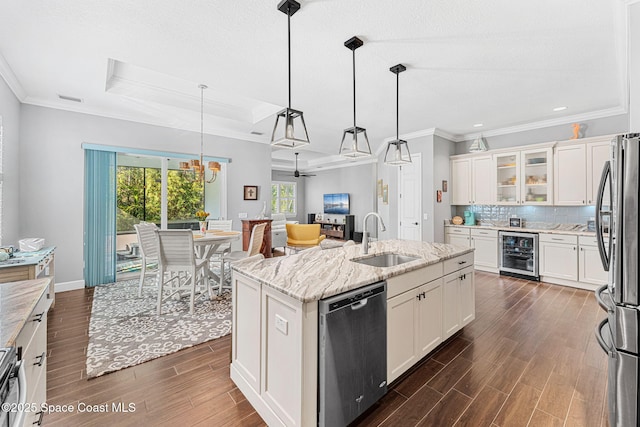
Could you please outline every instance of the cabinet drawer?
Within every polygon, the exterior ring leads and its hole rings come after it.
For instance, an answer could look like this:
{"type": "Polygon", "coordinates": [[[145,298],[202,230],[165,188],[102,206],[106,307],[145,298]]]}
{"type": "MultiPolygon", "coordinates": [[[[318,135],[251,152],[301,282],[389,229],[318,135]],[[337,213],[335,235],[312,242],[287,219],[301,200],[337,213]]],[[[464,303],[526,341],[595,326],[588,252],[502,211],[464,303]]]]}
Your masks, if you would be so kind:
{"type": "Polygon", "coordinates": [[[387,300],[403,293],[439,278],[443,276],[443,263],[438,263],[405,273],[398,276],[394,276],[387,279],[387,300]]]}
{"type": "Polygon", "coordinates": [[[42,323],[38,324],[32,339],[27,348],[23,348],[23,356],[22,360],[25,365],[25,371],[27,382],[26,391],[27,389],[27,402],[33,402],[32,398],[36,392],[39,386],[44,386],[46,391],[46,387],[47,329],[46,317],[42,323]]]}
{"type": "Polygon", "coordinates": [[[449,234],[464,234],[469,235],[469,229],[462,228],[456,227],[447,227],[447,228],[446,232],[449,234]]]}
{"type": "MultiPolygon", "coordinates": [[[[579,236],[579,242],[580,246],[597,246],[597,238],[594,236],[579,236]]],[[[608,238],[604,238],[605,244],[608,244],[608,238]]]]}
{"type": "Polygon", "coordinates": [[[473,265],[474,261],[474,254],[475,253],[472,252],[450,259],[444,261],[444,275],[446,275],[466,267],[473,265]]]}
{"type": "Polygon", "coordinates": [[[477,229],[471,229],[471,236],[476,237],[492,237],[497,238],[498,236],[498,232],[497,230],[477,229]]]}
{"type": "Polygon", "coordinates": [[[42,295],[31,314],[30,314],[16,340],[16,347],[23,347],[23,353],[27,349],[38,326],[45,323],[45,332],[46,328],[47,312],[51,301],[47,297],[48,293],[46,289],[43,295],[42,295]]]}
{"type": "Polygon", "coordinates": [[[576,235],[549,234],[540,233],[539,237],[539,241],[542,242],[562,243],[571,244],[577,244],[578,240],[578,236],[576,235]]]}

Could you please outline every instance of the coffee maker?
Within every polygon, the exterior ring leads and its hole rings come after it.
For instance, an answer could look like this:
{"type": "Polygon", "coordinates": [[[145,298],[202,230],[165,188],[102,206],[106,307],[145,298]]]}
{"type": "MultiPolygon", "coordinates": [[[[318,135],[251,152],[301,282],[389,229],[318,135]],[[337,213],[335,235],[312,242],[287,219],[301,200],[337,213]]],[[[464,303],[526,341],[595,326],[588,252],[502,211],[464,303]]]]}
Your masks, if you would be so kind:
{"type": "Polygon", "coordinates": [[[475,225],[475,213],[467,210],[465,211],[464,212],[464,219],[465,217],[464,225],[468,226],[472,226],[475,225]]]}

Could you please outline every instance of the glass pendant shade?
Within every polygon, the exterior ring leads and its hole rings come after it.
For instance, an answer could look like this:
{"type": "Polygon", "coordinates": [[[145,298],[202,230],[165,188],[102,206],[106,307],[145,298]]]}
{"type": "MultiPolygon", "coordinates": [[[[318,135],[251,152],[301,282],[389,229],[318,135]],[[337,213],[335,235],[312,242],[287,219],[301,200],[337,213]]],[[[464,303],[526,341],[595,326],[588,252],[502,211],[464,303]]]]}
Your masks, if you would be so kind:
{"type": "Polygon", "coordinates": [[[385,154],[384,163],[390,165],[399,166],[412,163],[411,157],[407,141],[398,139],[388,143],[386,152],[385,154]]]}
{"type": "Polygon", "coordinates": [[[472,144],[469,148],[469,152],[483,152],[488,150],[485,139],[481,136],[480,136],[474,140],[472,144]]]}
{"type": "Polygon", "coordinates": [[[344,130],[339,154],[345,157],[356,158],[368,157],[371,155],[371,151],[366,129],[355,126],[344,130]]]}
{"type": "Polygon", "coordinates": [[[286,108],[278,112],[271,140],[271,145],[294,149],[309,144],[309,139],[302,111],[295,110],[290,108],[286,108]]]}

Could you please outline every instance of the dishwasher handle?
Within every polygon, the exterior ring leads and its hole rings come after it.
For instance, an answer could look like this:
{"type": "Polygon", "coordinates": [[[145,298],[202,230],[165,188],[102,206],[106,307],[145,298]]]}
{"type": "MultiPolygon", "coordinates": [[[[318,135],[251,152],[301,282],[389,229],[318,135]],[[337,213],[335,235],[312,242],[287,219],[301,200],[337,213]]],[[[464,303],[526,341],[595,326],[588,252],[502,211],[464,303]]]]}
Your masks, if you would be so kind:
{"type": "Polygon", "coordinates": [[[355,311],[356,310],[358,310],[366,306],[368,302],[368,298],[366,298],[352,304],[351,305],[351,309],[355,311]]]}

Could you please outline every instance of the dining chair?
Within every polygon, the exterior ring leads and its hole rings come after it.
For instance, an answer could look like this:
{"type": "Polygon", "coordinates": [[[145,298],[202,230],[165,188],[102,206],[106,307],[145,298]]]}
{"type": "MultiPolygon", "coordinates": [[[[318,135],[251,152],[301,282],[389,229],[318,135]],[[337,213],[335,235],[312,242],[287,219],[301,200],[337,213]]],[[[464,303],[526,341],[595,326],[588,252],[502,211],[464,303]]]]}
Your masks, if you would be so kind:
{"type": "Polygon", "coordinates": [[[218,294],[221,294],[224,286],[224,264],[236,261],[259,254],[263,243],[265,230],[267,223],[256,224],[252,230],[248,248],[247,251],[233,251],[223,256],[223,261],[221,264],[221,270],[218,294]]]}
{"type": "Polygon", "coordinates": [[[134,225],[136,232],[142,257],[141,273],[140,275],[138,296],[142,298],[142,292],[143,286],[147,272],[147,265],[156,262],[155,280],[156,286],[158,281],[157,270],[158,257],[157,240],[157,234],[154,232],[159,228],[153,223],[145,222],[141,222],[134,225]]]}
{"type": "Polygon", "coordinates": [[[162,303],[175,294],[185,289],[190,290],[190,314],[194,314],[194,308],[196,289],[198,285],[208,290],[207,282],[205,276],[205,267],[208,260],[196,259],[193,242],[193,234],[191,230],[156,230],[158,240],[157,247],[159,262],[158,300],[157,315],[161,314],[162,303]],[[172,291],[169,295],[163,297],[164,286],[171,283],[172,291]],[[164,280],[167,273],[169,273],[168,279],[164,280]]]}
{"type": "MultiPolygon", "coordinates": [[[[232,220],[208,220],[208,230],[232,231],[232,220]]],[[[231,252],[231,243],[227,243],[222,245],[216,250],[215,254],[222,254],[231,252]]]]}

